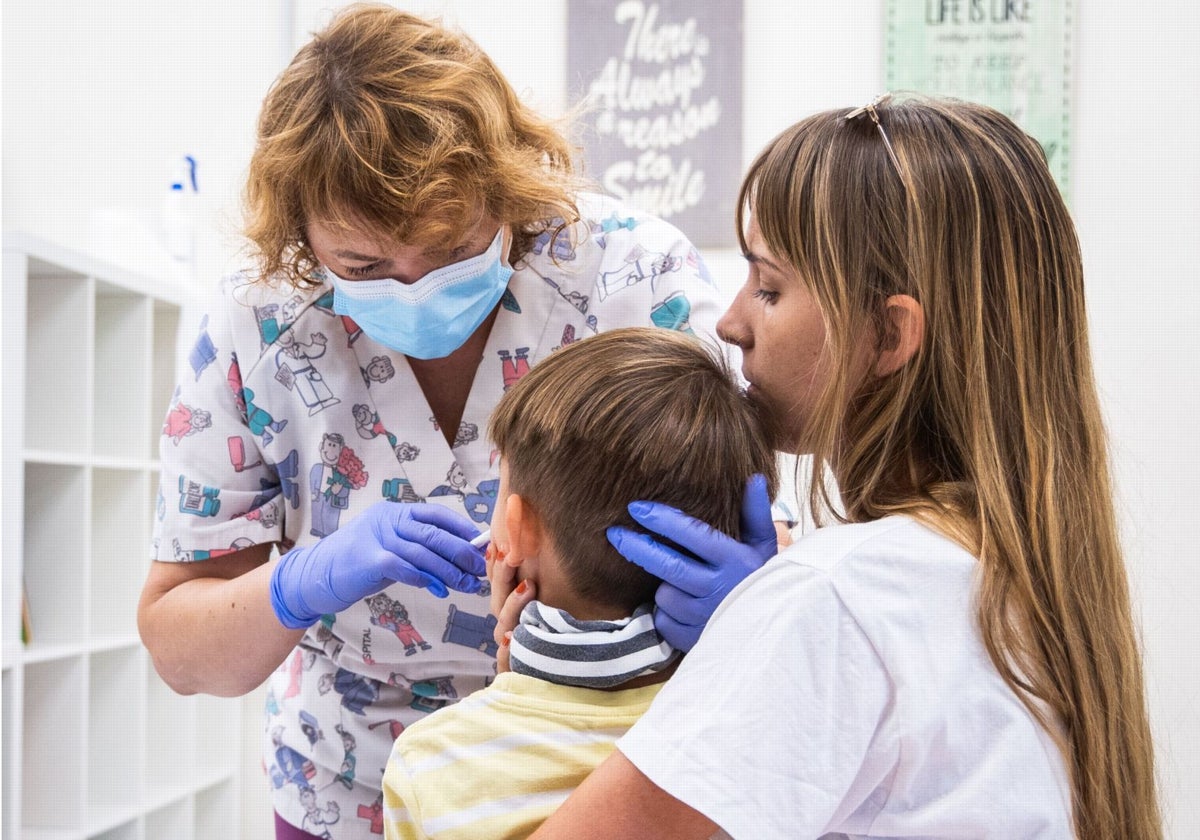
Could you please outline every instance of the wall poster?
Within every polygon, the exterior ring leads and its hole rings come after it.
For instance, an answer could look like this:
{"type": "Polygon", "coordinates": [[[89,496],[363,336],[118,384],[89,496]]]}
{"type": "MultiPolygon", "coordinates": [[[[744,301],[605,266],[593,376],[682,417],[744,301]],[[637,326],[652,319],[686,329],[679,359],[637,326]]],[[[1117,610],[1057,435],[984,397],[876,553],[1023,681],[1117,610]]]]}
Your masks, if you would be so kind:
{"type": "Polygon", "coordinates": [[[1052,172],[1064,196],[1068,196],[1073,18],[1073,0],[887,0],[885,47],[886,89],[893,91],[911,91],[952,96],[989,105],[1006,114],[1043,145],[1052,172]]]}
{"type": "Polygon", "coordinates": [[[742,0],[568,0],[568,91],[573,103],[586,97],[584,152],[586,171],[606,192],[674,223],[699,247],[725,247],[735,245],[733,217],[742,164],[742,0]]]}

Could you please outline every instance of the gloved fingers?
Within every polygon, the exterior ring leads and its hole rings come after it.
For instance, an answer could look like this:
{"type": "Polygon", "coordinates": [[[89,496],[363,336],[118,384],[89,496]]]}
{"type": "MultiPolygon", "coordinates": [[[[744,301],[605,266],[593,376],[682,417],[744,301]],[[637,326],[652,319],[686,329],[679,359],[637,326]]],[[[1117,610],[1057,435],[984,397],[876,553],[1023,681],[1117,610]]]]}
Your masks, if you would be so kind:
{"type": "MultiPolygon", "coordinates": [[[[404,539],[396,535],[385,536],[381,547],[382,551],[374,561],[378,576],[409,582],[403,577],[397,577],[407,569],[414,569],[456,590],[471,593],[477,592],[482,587],[477,577],[421,543],[404,539]]],[[[428,588],[427,582],[413,584],[428,588]]],[[[480,557],[479,565],[484,564],[480,557]]]]}
{"type": "Polygon", "coordinates": [[[665,613],[679,623],[691,626],[702,627],[706,624],[720,599],[711,597],[697,598],[666,582],[659,585],[655,593],[655,604],[659,611],[665,613]]]}
{"type": "Polygon", "coordinates": [[[480,531],[478,526],[463,514],[446,507],[436,504],[399,504],[401,510],[407,510],[415,521],[434,526],[459,538],[468,541],[479,535],[480,531]]]}
{"type": "Polygon", "coordinates": [[[417,588],[424,588],[437,597],[444,598],[448,596],[448,590],[445,584],[433,576],[419,569],[412,567],[406,567],[398,571],[399,577],[395,579],[382,579],[381,585],[377,591],[381,591],[395,583],[401,583],[417,588]]]}
{"type": "Polygon", "coordinates": [[[690,651],[698,639],[703,628],[684,624],[676,620],[668,614],[660,610],[656,610],[654,614],[654,624],[657,631],[673,648],[685,652],[690,651]]]}
{"type": "Polygon", "coordinates": [[[429,562],[424,552],[437,556],[466,574],[476,578],[486,574],[486,566],[482,550],[461,537],[433,523],[427,523],[407,517],[396,522],[392,528],[384,528],[379,536],[380,545],[385,549],[400,556],[407,556],[408,547],[418,546],[424,551],[414,554],[414,558],[424,558],[421,562],[429,562]]]}
{"type": "Polygon", "coordinates": [[[628,504],[628,510],[634,520],[651,532],[664,536],[695,556],[697,560],[712,565],[723,563],[728,552],[727,543],[738,545],[737,541],[714,529],[709,524],[688,515],[669,505],[655,502],[636,501],[628,504]]]}
{"type": "Polygon", "coordinates": [[[704,596],[711,593],[713,585],[713,572],[712,568],[658,542],[652,537],[617,526],[611,526],[606,531],[608,540],[624,558],[659,578],[694,596],[704,596]]]}
{"type": "Polygon", "coordinates": [[[771,502],[765,477],[757,473],[748,478],[744,492],[741,516],[742,542],[755,548],[764,556],[764,561],[778,552],[776,527],[772,517],[771,502]]]}

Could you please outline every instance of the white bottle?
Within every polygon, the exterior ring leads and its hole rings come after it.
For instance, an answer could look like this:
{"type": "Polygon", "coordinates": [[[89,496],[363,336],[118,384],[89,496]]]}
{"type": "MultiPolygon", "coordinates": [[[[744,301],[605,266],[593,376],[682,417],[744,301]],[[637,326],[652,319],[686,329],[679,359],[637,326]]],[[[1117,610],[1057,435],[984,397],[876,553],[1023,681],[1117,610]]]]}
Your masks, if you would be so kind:
{"type": "Polygon", "coordinates": [[[196,253],[196,230],[198,219],[198,205],[199,197],[196,178],[196,160],[190,155],[186,155],[180,161],[181,170],[171,184],[168,193],[164,198],[160,220],[164,247],[170,256],[177,274],[186,278],[192,276],[195,267],[196,253]]]}

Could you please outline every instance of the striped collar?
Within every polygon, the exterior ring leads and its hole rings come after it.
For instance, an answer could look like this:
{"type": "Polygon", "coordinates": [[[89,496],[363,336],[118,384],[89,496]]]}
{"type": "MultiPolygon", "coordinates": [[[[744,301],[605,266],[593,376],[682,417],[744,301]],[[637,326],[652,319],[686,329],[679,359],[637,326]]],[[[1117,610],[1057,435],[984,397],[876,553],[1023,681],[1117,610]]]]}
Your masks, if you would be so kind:
{"type": "Polygon", "coordinates": [[[632,616],[612,621],[579,621],[563,610],[547,606],[536,600],[525,606],[512,637],[510,655],[512,671],[557,684],[594,688],[611,688],[638,677],[663,670],[678,658],[679,654],[654,629],[652,607],[648,604],[637,607],[632,616]]]}

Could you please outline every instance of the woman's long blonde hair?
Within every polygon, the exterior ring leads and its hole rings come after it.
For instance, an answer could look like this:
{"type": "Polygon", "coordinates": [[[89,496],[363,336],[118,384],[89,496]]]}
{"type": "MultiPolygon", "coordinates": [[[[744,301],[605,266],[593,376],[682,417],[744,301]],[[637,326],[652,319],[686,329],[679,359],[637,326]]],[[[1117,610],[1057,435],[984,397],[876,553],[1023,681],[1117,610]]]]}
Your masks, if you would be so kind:
{"type": "Polygon", "coordinates": [[[551,219],[569,224],[579,218],[574,196],[580,184],[573,162],[574,149],[560,128],[525,106],[491,59],[467,35],[383,4],[357,4],[344,9],[303,47],[273,85],[260,112],[257,140],[245,189],[245,233],[256,250],[261,277],[281,275],[296,285],[309,285],[316,260],[305,239],[304,226],[312,221],[368,232],[384,239],[449,251],[484,212],[512,226],[517,238],[511,257],[518,260],[551,219]]]}
{"type": "MultiPolygon", "coordinates": [[[[806,432],[818,463],[835,463],[842,520],[860,522],[898,513],[915,516],[957,540],[979,557],[978,620],[988,653],[1004,678],[1059,743],[1071,778],[1075,831],[1080,838],[1133,840],[1162,837],[1140,657],[1114,512],[1105,437],[1089,353],[1081,258],[1074,227],[1038,144],[998,111],[965,102],[912,97],[876,109],[897,160],[867,113],[847,120],[848,110],[820,113],[786,130],[761,153],[746,177],[739,202],[739,231],[751,211],[771,252],[794,267],[813,291],[825,316],[830,358],[843,367],[819,399],[806,432]],[[915,357],[898,372],[848,392],[850,346],[867,334],[881,347],[891,342],[882,301],[895,294],[911,295],[924,307],[925,337],[915,357]]],[[[816,517],[831,509],[830,493],[817,469],[808,494],[816,517]]]]}

